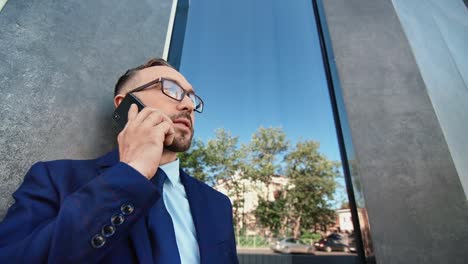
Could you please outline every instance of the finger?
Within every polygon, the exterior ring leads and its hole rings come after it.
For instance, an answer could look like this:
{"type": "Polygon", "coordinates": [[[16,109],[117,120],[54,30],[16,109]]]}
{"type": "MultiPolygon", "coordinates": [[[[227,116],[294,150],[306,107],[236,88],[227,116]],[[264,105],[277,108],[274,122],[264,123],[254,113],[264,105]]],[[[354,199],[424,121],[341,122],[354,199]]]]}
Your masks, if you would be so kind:
{"type": "MultiPolygon", "coordinates": [[[[123,130],[118,134],[117,139],[117,140],[119,143],[122,142],[123,136],[123,130]]],[[[120,147],[120,144],[119,145],[120,147]]]]}
{"type": "Polygon", "coordinates": [[[173,125],[170,123],[165,121],[154,127],[157,129],[157,133],[161,133],[164,137],[164,145],[166,146],[172,144],[173,141],[175,136],[175,131],[173,125]]]}
{"type": "MultiPolygon", "coordinates": [[[[150,115],[155,112],[160,113],[158,114],[164,115],[161,111],[155,108],[148,107],[144,107],[142,111],[139,112],[135,120],[135,123],[139,125],[140,124],[150,115]]],[[[169,118],[168,116],[167,118],[169,118]]]]}
{"type": "Polygon", "coordinates": [[[164,121],[166,121],[172,123],[172,121],[170,117],[158,109],[156,108],[148,108],[154,112],[158,113],[163,117],[164,121]]]}
{"type": "Polygon", "coordinates": [[[137,104],[131,104],[131,105],[128,112],[127,117],[127,122],[124,127],[124,129],[120,132],[122,132],[127,129],[127,128],[129,125],[135,118],[138,113],[138,109],[136,105],[137,104]]]}
{"type": "Polygon", "coordinates": [[[162,122],[166,121],[164,118],[164,116],[160,114],[161,113],[154,111],[156,112],[153,112],[146,117],[140,125],[142,127],[152,127],[156,126],[162,122]]]}
{"type": "Polygon", "coordinates": [[[137,118],[136,123],[143,125],[143,122],[146,122],[147,118],[148,120],[149,123],[144,124],[147,125],[155,126],[164,121],[166,121],[172,123],[172,120],[167,115],[163,113],[159,110],[155,108],[149,108],[146,110],[145,109],[145,113],[140,113],[138,117],[137,118]]]}
{"type": "Polygon", "coordinates": [[[171,126],[169,130],[167,132],[165,136],[164,145],[167,146],[172,144],[175,138],[175,130],[173,126],[171,126]]]}
{"type": "Polygon", "coordinates": [[[138,126],[145,120],[147,116],[151,114],[154,111],[151,108],[145,107],[138,113],[134,120],[134,123],[138,126]]]}
{"type": "Polygon", "coordinates": [[[135,119],[138,113],[138,108],[136,104],[131,104],[131,105],[128,112],[128,121],[131,121],[135,119]]]}

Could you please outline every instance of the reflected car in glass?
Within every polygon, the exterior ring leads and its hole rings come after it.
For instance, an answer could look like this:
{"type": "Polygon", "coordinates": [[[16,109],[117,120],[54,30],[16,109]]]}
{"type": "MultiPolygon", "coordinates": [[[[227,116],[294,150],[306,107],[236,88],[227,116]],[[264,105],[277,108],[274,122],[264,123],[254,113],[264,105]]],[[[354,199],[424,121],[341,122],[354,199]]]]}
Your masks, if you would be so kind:
{"type": "Polygon", "coordinates": [[[313,254],[314,252],[314,248],[312,245],[308,245],[301,241],[293,238],[284,238],[278,240],[270,245],[270,248],[275,252],[280,253],[284,253],[288,254],[293,253],[300,253],[313,254]]]}
{"type": "Polygon", "coordinates": [[[324,238],[323,238],[316,242],[314,244],[316,250],[330,252],[334,251],[351,252],[356,252],[356,249],[353,242],[349,243],[350,244],[346,243],[344,237],[338,234],[332,234],[324,238]]]}

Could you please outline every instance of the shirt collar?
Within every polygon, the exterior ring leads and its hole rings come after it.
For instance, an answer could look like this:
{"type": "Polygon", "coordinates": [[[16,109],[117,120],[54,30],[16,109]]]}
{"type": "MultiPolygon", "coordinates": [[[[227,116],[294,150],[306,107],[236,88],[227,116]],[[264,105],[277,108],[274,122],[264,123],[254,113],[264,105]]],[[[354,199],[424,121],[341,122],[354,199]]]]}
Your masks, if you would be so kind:
{"type": "Polygon", "coordinates": [[[160,166],[159,168],[162,169],[167,176],[170,182],[174,185],[180,182],[179,162],[179,159],[176,159],[176,160],[166,164],[160,166]]]}

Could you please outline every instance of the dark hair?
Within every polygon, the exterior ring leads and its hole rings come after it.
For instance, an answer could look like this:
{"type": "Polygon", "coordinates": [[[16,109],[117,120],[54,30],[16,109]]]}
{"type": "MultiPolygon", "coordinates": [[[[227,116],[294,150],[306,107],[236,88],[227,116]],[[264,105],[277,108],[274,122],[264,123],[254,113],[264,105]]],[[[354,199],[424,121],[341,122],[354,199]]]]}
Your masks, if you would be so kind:
{"type": "Polygon", "coordinates": [[[167,66],[173,68],[175,68],[171,65],[165,60],[161,58],[152,58],[144,64],[138,66],[134,68],[128,70],[121,76],[119,78],[116,84],[115,83],[114,93],[114,97],[120,92],[122,88],[125,84],[129,80],[139,71],[146,68],[156,66],[167,66]]]}

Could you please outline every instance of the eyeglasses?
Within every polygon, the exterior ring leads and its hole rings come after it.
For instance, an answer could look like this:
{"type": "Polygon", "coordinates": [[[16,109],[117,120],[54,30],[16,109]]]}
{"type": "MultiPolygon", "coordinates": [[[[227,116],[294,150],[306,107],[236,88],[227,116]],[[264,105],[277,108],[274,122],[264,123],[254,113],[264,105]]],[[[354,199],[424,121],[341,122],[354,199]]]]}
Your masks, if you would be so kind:
{"type": "Polygon", "coordinates": [[[204,103],[202,99],[193,92],[188,92],[181,87],[175,82],[167,79],[160,78],[155,80],[138,87],[130,91],[129,93],[133,93],[141,91],[147,89],[156,84],[161,83],[161,89],[162,93],[171,98],[179,102],[183,100],[185,95],[189,97],[193,104],[195,111],[202,113],[204,107],[204,103]]]}

